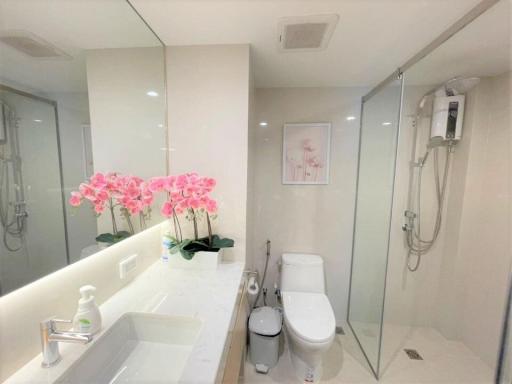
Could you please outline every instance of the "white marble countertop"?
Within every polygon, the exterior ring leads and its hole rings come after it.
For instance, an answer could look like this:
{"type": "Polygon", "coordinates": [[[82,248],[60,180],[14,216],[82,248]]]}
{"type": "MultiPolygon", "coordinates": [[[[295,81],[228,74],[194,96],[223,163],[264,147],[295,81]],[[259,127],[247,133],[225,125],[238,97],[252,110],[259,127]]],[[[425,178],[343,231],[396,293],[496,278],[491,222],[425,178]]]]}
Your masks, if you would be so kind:
{"type": "Polygon", "coordinates": [[[4,382],[21,384],[52,383],[60,377],[88,348],[95,343],[110,326],[126,312],[139,312],[199,318],[203,323],[200,334],[182,374],[180,383],[215,383],[235,307],[244,267],[243,263],[221,263],[216,270],[186,270],[172,269],[158,260],[126,287],[122,289],[100,306],[103,320],[103,329],[89,345],[83,345],[60,343],[62,361],[57,365],[48,369],[41,368],[41,355],[37,356],[4,382]]]}

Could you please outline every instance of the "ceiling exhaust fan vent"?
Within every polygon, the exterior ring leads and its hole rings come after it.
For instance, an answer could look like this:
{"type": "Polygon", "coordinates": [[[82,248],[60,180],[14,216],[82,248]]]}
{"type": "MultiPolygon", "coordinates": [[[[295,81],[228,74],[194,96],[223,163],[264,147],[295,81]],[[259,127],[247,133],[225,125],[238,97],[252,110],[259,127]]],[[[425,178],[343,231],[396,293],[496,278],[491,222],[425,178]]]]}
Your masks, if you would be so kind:
{"type": "Polygon", "coordinates": [[[30,57],[38,59],[71,59],[71,56],[42,38],[30,32],[22,30],[8,30],[0,32],[0,41],[12,48],[30,57]]]}
{"type": "Polygon", "coordinates": [[[297,17],[282,18],[279,22],[279,47],[281,51],[291,52],[296,51],[318,51],[326,48],[340,16],[333,14],[331,15],[324,15],[297,17]]]}

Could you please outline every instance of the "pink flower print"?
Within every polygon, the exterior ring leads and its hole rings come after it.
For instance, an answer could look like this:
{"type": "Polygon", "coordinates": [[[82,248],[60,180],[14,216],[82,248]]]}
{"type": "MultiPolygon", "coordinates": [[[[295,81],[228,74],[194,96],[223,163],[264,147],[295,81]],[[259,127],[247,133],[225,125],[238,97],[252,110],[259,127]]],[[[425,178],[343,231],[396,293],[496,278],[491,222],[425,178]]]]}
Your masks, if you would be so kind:
{"type": "Polygon", "coordinates": [[[311,143],[311,139],[306,139],[304,140],[303,141],[303,147],[304,151],[308,152],[312,152],[316,150],[315,149],[312,145],[311,143]]]}

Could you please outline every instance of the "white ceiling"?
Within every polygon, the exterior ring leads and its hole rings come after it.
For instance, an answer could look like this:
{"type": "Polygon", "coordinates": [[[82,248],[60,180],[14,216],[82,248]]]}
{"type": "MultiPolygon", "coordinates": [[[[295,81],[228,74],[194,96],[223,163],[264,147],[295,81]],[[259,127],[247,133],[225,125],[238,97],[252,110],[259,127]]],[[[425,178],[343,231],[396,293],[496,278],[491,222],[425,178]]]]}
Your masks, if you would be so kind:
{"type": "MultiPolygon", "coordinates": [[[[256,87],[337,86],[372,86],[379,82],[479,2],[479,0],[216,0],[131,0],[135,7],[167,45],[230,44],[251,44],[256,87]],[[277,49],[278,21],[280,17],[326,14],[338,13],[340,19],[327,50],[319,52],[282,53],[277,49]]],[[[44,61],[31,59],[0,43],[0,77],[25,86],[55,92],[85,91],[86,87],[84,50],[96,48],[155,46],[159,43],[124,0],[0,0],[0,29],[23,29],[34,33],[53,43],[74,57],[72,61],[44,61]]],[[[454,75],[476,74],[489,75],[505,71],[510,65],[510,12],[512,0],[502,1],[410,71],[409,79],[419,83],[436,83],[454,75]]]]}
{"type": "Polygon", "coordinates": [[[425,58],[412,67],[405,75],[406,82],[410,84],[440,84],[451,78],[459,76],[465,77],[478,76],[494,76],[512,70],[512,39],[511,18],[512,2],[508,0],[502,1],[497,4],[479,17],[425,58]]]}
{"type": "Polygon", "coordinates": [[[74,92],[87,90],[85,66],[85,50],[91,49],[114,48],[143,47],[160,45],[158,40],[124,0],[0,0],[0,31],[11,30],[26,30],[55,45],[71,56],[73,60],[44,60],[31,58],[10,47],[0,43],[0,81],[29,90],[41,90],[47,92],[74,92]]]}
{"type": "MultiPolygon", "coordinates": [[[[383,79],[477,4],[480,0],[308,0],[146,0],[132,0],[133,4],[164,42],[168,45],[230,44],[249,43],[252,47],[255,82],[257,87],[338,86],[371,86],[383,79]],[[341,17],[326,51],[318,52],[282,53],[277,50],[277,34],[278,19],[282,17],[326,14],[336,13],[341,17]]],[[[486,46],[491,40],[499,39],[501,46],[504,39],[510,39],[510,33],[503,35],[503,25],[496,29],[492,21],[478,30],[479,42],[473,47],[474,40],[463,40],[453,53],[457,58],[473,49],[481,49],[491,63],[494,59],[494,45],[486,46]]],[[[500,0],[509,4],[511,0],[500,0]]],[[[500,51],[498,59],[503,55],[500,51]]]]}

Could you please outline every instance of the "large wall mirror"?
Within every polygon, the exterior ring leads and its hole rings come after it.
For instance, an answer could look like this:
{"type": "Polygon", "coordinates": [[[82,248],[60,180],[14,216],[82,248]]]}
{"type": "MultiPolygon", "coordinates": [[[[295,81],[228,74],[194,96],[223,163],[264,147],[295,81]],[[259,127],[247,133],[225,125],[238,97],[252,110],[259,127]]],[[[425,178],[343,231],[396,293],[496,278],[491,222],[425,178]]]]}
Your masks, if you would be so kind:
{"type": "Polygon", "coordinates": [[[157,212],[123,206],[118,200],[103,199],[103,204],[87,196],[87,187],[96,173],[95,186],[110,183],[125,188],[149,177],[166,174],[167,145],[165,115],[164,46],[126,0],[56,0],[43,2],[36,0],[0,0],[0,294],[4,295],[45,275],[91,255],[161,220],[157,212]]]}

